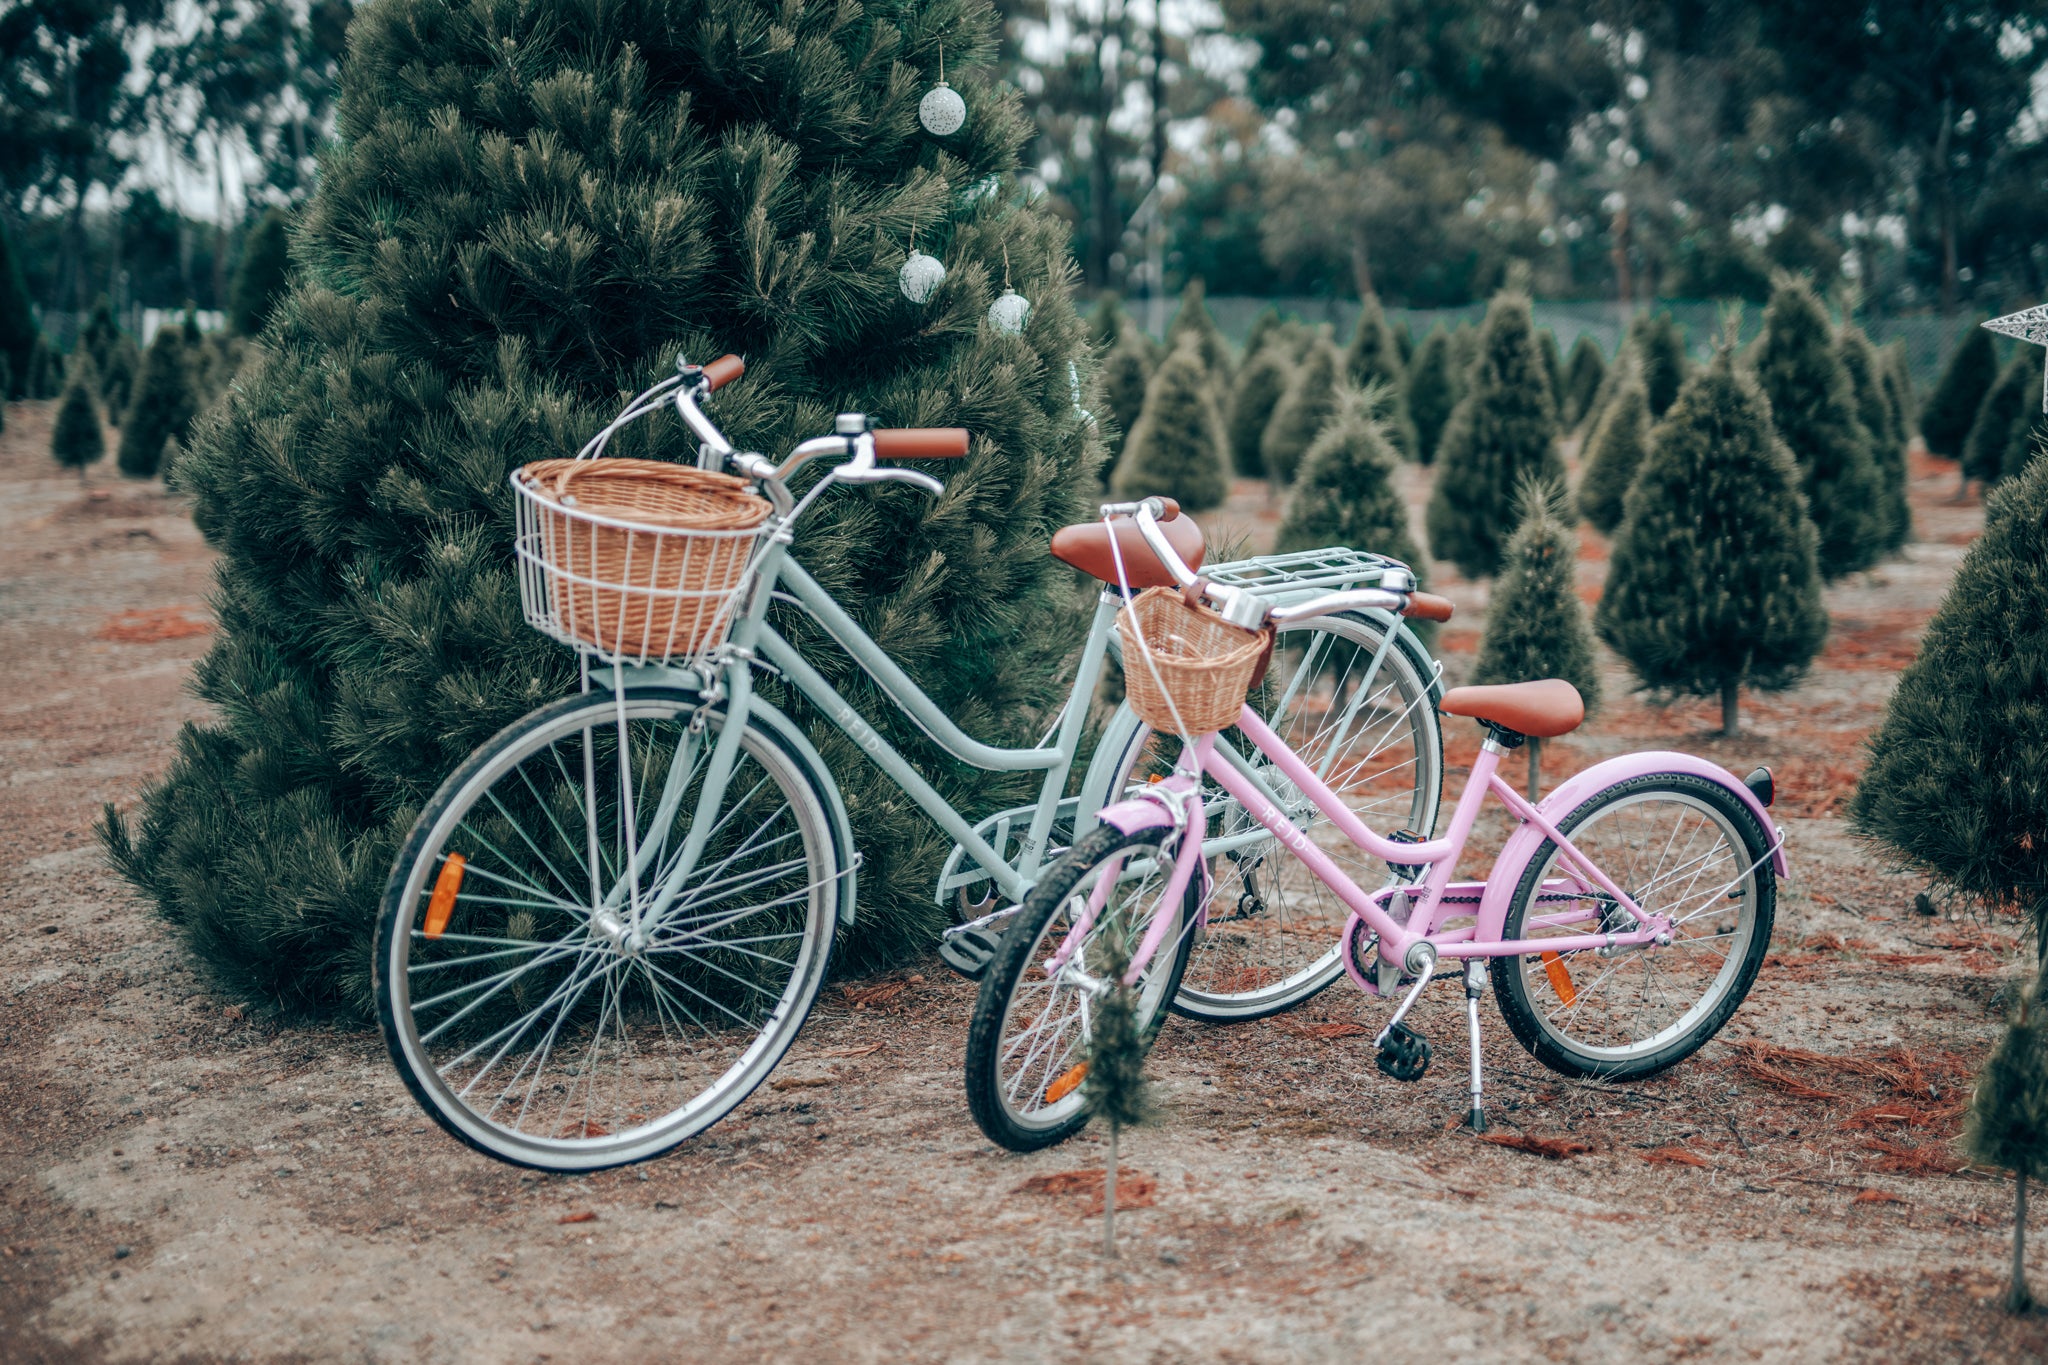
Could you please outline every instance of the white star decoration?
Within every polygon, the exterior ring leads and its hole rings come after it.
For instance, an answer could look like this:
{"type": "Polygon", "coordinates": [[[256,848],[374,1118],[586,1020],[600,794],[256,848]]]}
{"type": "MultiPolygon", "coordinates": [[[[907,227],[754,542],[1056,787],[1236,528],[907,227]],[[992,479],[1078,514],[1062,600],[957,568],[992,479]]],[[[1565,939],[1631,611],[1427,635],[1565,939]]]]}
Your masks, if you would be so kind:
{"type": "MultiPolygon", "coordinates": [[[[2048,346],[2048,305],[2040,305],[2017,313],[1990,320],[1982,324],[1988,330],[2034,344],[2048,346]]],[[[2048,376],[2044,376],[2043,412],[2048,414],[2048,376]]]]}

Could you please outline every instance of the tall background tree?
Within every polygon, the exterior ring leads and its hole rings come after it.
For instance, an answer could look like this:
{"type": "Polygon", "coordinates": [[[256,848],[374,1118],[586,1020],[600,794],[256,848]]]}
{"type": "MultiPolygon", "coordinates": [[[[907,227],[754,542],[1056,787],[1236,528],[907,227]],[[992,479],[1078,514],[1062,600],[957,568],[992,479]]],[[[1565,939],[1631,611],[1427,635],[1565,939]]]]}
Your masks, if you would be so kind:
{"type": "MultiPolygon", "coordinates": [[[[376,0],[355,19],[335,142],[302,222],[307,278],[281,303],[256,366],[204,424],[176,472],[221,552],[217,601],[223,630],[198,674],[216,717],[186,730],[168,775],[108,837],[122,868],[239,988],[290,1009],[365,1009],[370,920],[398,839],[437,780],[503,723],[573,685],[571,656],[522,626],[510,565],[509,468],[572,447],[677,357],[743,352],[751,373],[717,403],[719,420],[745,447],[783,451],[851,407],[889,424],[958,423],[975,433],[974,453],[952,470],[944,514],[909,489],[867,489],[825,500],[795,553],[856,615],[884,631],[897,658],[967,730],[997,742],[1028,742],[1057,703],[1076,618],[1073,579],[1043,553],[1052,530],[1088,515],[1098,451],[1084,416],[1093,369],[1061,223],[1013,181],[1030,130],[1014,101],[988,79],[999,35],[987,0],[804,9],[740,0],[684,8],[637,0],[595,11],[548,1],[512,11],[451,7],[434,0],[376,0]],[[969,112],[961,132],[939,141],[917,124],[917,100],[936,82],[940,51],[969,112]],[[896,279],[912,232],[950,271],[927,302],[905,299],[896,279]],[[985,320],[1008,256],[1009,277],[1035,304],[1029,326],[1011,336],[985,320]]],[[[856,968],[925,949],[945,914],[928,893],[947,844],[823,719],[801,710],[850,796],[869,889],[849,949],[856,968]]],[[[886,723],[955,798],[986,804],[1009,794],[953,774],[911,727],[886,723]]],[[[649,436],[643,453],[690,460],[693,444],[674,426],[649,436]]],[[[858,672],[821,649],[820,661],[852,696],[880,704],[858,672]]]]}

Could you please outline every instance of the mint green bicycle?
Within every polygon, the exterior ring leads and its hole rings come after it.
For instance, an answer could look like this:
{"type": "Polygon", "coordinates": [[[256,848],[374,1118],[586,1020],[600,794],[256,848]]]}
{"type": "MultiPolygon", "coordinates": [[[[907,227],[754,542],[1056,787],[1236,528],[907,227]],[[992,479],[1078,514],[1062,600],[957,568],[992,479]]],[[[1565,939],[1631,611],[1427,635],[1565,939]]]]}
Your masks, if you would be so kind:
{"type": "MultiPolygon", "coordinates": [[[[804,731],[755,689],[756,670],[770,671],[831,719],[957,843],[934,893],[961,913],[941,950],[954,969],[976,976],[997,953],[1003,930],[1040,876],[1134,780],[1169,771],[1172,753],[1124,706],[1107,720],[1075,794],[1066,793],[1113,638],[1118,593],[1103,591],[1077,662],[1072,691],[1045,740],[1030,748],[994,748],[965,735],[793,557],[806,511],[837,487],[894,481],[940,492],[937,479],[881,460],[962,457],[970,444],[962,429],[878,430],[851,412],[777,462],[732,448],[701,403],[745,368],[732,356],[679,372],[638,397],[573,460],[543,461],[515,472],[516,564],[528,623],[580,652],[581,692],[526,715],[478,748],[427,803],[395,861],[379,921],[373,966],[380,1021],[391,1057],[417,1101],[450,1134],[492,1157],[549,1170],[588,1170],[653,1158],[717,1122],[762,1083],[791,1046],[825,980],[836,929],[854,923],[859,857],[839,787],[804,731]],[[982,770],[1044,773],[1035,803],[977,817],[954,809],[773,625],[772,606],[805,613],[943,750],[982,770]],[[671,407],[701,442],[698,468],[597,456],[624,425],[671,407]],[[789,483],[801,466],[837,462],[799,497],[789,483]]],[[[1288,622],[1253,707],[1308,762],[1345,780],[1364,817],[1428,837],[1434,830],[1443,770],[1435,666],[1406,626],[1388,612],[1345,612],[1288,622]]],[[[1201,927],[1153,964],[1143,992],[1150,1028],[1173,1009],[1216,1022],[1261,1017],[1305,1000],[1345,972],[1334,941],[1350,909],[1274,851],[1271,835],[1218,786],[1199,880],[1179,912],[1201,927]]],[[[1409,577],[1396,560],[1340,549],[1208,566],[1205,577],[1278,604],[1409,577]]],[[[1050,552],[1106,583],[1166,584],[1172,579],[1127,517],[1061,530],[1050,552]]],[[[1230,732],[1216,746],[1249,784],[1306,823],[1316,817],[1295,788],[1230,732]]],[[[1202,565],[1201,530],[1170,511],[1160,527],[1182,560],[1202,565]]],[[[1355,878],[1383,876],[1361,856],[1355,878]]]]}

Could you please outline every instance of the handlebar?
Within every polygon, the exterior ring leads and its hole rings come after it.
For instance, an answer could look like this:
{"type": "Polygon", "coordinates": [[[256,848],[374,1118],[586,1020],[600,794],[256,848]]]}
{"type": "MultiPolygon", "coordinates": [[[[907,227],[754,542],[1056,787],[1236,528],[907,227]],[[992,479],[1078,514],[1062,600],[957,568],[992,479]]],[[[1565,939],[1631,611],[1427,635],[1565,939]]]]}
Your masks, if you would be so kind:
{"type": "Polygon", "coordinates": [[[969,434],[963,427],[942,428],[911,428],[877,429],[871,432],[876,458],[913,459],[957,458],[968,454],[969,434]]]}
{"type": "Polygon", "coordinates": [[[740,356],[730,353],[703,366],[701,371],[709,392],[714,392],[741,377],[745,371],[745,362],[740,356]]]}

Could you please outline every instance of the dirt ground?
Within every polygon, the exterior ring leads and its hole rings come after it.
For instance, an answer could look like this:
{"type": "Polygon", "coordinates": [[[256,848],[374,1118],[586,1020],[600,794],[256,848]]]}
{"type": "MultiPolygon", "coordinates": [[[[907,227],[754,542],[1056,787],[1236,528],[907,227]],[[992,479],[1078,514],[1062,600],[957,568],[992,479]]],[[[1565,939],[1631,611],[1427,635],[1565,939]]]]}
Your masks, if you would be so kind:
{"type": "MultiPolygon", "coordinates": [[[[1777,770],[1794,879],[1781,895],[1775,948],[1750,1000],[1721,1037],[1669,1075],[1630,1088],[1569,1084],[1528,1060],[1485,1005],[1496,1143],[1462,1134],[1462,1004],[1449,987],[1417,1011],[1439,1061],[1422,1082],[1402,1087],[1374,1070],[1368,1042],[1383,1008],[1340,985],[1288,1017],[1219,1031],[1176,1020],[1153,1056],[1168,1117],[1125,1140],[1145,1206],[1120,1217],[1122,1257],[1105,1261],[1085,1187],[1103,1152],[1093,1135],[1028,1158],[998,1152],[971,1125],[957,1075],[972,993],[935,964],[829,990],[780,1074],[722,1126],[663,1161],[579,1179],[503,1168],[454,1144],[417,1113],[372,1034],[280,1027],[212,989],[163,924],[105,868],[89,826],[103,800],[127,806],[200,707],[182,689],[208,634],[209,554],[176,500],[98,469],[86,491],[47,461],[50,405],[21,404],[0,436],[0,646],[22,686],[0,709],[0,899],[0,1360],[588,1361],[661,1359],[1350,1360],[1375,1352],[1516,1360],[2020,1360],[2048,1355],[2048,1320],[2000,1313],[2013,1188],[1953,1155],[1958,1110],[2018,972],[2014,926],[1915,912],[1916,880],[1889,874],[1838,820],[1866,735],[1982,514],[1950,503],[1952,467],[1922,460],[1912,485],[1920,538],[1902,559],[1829,591],[1836,629],[1824,660],[1800,691],[1747,701],[1743,739],[1712,738],[1708,706],[1646,707],[1609,657],[1607,708],[1584,733],[1549,747],[1546,783],[1611,752],[1654,745],[1777,770]]],[[[1470,667],[1485,596],[1438,571],[1461,616],[1439,641],[1452,682],[1470,667]]],[[[1215,522],[1270,536],[1274,517],[1260,487],[1246,483],[1215,522]]],[[[1605,549],[1588,534],[1581,569],[1595,595],[1605,549]]],[[[1470,761],[1477,737],[1449,725],[1452,764],[1470,761]]],[[[1418,504],[1428,475],[1405,472],[1418,504]]]]}

